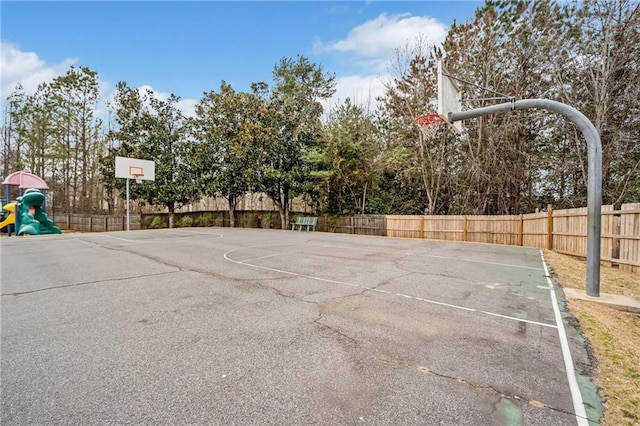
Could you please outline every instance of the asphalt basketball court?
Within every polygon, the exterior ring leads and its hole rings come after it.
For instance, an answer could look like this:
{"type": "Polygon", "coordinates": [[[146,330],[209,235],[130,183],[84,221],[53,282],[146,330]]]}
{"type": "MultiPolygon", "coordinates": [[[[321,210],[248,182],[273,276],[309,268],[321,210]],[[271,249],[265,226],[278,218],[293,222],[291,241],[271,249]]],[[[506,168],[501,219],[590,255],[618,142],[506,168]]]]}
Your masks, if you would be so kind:
{"type": "Polygon", "coordinates": [[[307,232],[219,228],[187,228],[2,239],[1,359],[2,375],[2,424],[454,424],[575,425],[598,420],[600,410],[594,387],[585,375],[590,365],[584,345],[563,305],[562,294],[549,279],[539,249],[307,232]]]}

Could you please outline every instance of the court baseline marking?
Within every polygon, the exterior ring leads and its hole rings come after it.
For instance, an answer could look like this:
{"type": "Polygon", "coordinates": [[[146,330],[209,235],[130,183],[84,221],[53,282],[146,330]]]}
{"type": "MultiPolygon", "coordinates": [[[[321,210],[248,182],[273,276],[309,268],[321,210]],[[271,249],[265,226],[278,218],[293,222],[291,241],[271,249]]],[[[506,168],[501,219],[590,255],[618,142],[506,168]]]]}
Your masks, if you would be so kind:
{"type": "MultiPolygon", "coordinates": [[[[251,261],[278,256],[285,253],[272,254],[242,261],[231,259],[229,254],[243,250],[254,248],[266,248],[273,247],[273,245],[258,245],[233,249],[224,253],[224,258],[230,262],[259,269],[325,282],[360,288],[370,291],[416,300],[423,302],[465,311],[474,312],[510,320],[557,329],[561,345],[562,353],[574,408],[574,415],[579,426],[588,426],[589,423],[581,393],[579,388],[564,326],[558,305],[554,284],[550,277],[548,268],[541,249],[540,254],[546,278],[555,315],[556,325],[549,324],[517,318],[491,312],[422,298],[400,293],[395,293],[366,286],[329,279],[273,268],[247,263],[251,261]]],[[[479,261],[481,263],[495,264],[496,263],[479,261]]],[[[525,267],[529,269],[542,269],[538,268],[525,267]]],[[[513,265],[504,264],[502,265],[518,267],[513,265]]]]}
{"type": "Polygon", "coordinates": [[[321,247],[334,248],[340,248],[348,250],[355,250],[386,254],[391,253],[407,255],[413,255],[421,257],[429,257],[433,258],[467,262],[509,267],[525,269],[538,270],[542,271],[544,268],[508,264],[496,262],[482,261],[480,260],[450,257],[426,254],[418,254],[414,252],[405,252],[393,250],[378,250],[355,247],[346,247],[334,245],[321,245],[321,247]]]}
{"type": "MultiPolygon", "coordinates": [[[[556,325],[539,322],[472,308],[423,298],[411,295],[400,293],[396,293],[362,285],[303,274],[285,270],[247,263],[255,260],[278,256],[285,253],[272,254],[260,257],[240,261],[230,258],[229,255],[235,252],[255,248],[271,248],[275,245],[258,245],[238,248],[230,250],[224,253],[223,257],[230,262],[259,269],[310,279],[318,281],[358,288],[373,292],[416,300],[422,302],[469,312],[474,312],[505,319],[520,322],[551,328],[557,328],[556,325]]],[[[291,245],[289,244],[278,244],[281,245],[291,245]]]]}
{"type": "MultiPolygon", "coordinates": [[[[570,389],[577,422],[579,426],[588,426],[589,422],[575,372],[562,317],[558,305],[554,284],[550,277],[542,249],[540,252],[543,268],[530,267],[492,262],[455,258],[433,255],[416,255],[420,256],[471,262],[536,270],[544,270],[549,289],[557,325],[548,324],[509,316],[496,313],[427,299],[401,293],[395,293],[362,285],[303,274],[252,264],[247,262],[278,256],[285,253],[277,253],[241,261],[232,259],[228,256],[232,253],[253,248],[270,248],[278,245],[258,245],[237,248],[225,252],[223,256],[225,260],[238,264],[259,269],[325,282],[358,288],[373,292],[411,299],[440,306],[471,312],[475,312],[504,319],[557,329],[559,336],[565,367],[570,389]]],[[[135,240],[101,234],[96,234],[99,236],[134,243],[151,242],[154,240],[135,240]]],[[[221,234],[181,230],[181,231],[196,234],[214,236],[218,238],[223,238],[221,234]]],[[[388,253],[388,251],[365,249],[350,247],[349,250],[356,250],[388,253]]],[[[338,246],[321,245],[325,247],[346,248],[338,246]]],[[[289,243],[280,245],[293,245],[289,243]]]]}
{"type": "MultiPolygon", "coordinates": [[[[558,305],[554,284],[550,277],[542,249],[540,252],[543,268],[539,268],[476,260],[433,255],[416,255],[420,256],[454,260],[527,269],[544,270],[549,289],[557,325],[543,323],[509,316],[496,313],[427,299],[401,293],[395,293],[362,285],[303,274],[252,264],[247,262],[278,256],[284,253],[277,253],[241,261],[232,259],[228,256],[233,252],[254,248],[265,248],[274,247],[274,245],[258,245],[233,249],[224,253],[225,260],[238,264],[259,269],[325,282],[363,289],[368,291],[406,298],[440,306],[471,312],[475,312],[504,319],[557,329],[560,341],[565,367],[570,389],[577,422],[579,426],[588,426],[589,422],[575,372],[562,317],[558,305]]],[[[135,240],[98,234],[100,236],[134,243],[145,242],[152,242],[152,240],[135,240]]],[[[220,234],[181,230],[181,231],[196,234],[214,236],[218,238],[223,238],[220,234]]],[[[387,251],[356,248],[350,246],[349,250],[356,250],[388,253],[387,251]]],[[[322,245],[328,247],[346,248],[338,246],[322,245]]],[[[292,244],[279,244],[283,246],[292,244]]]]}
{"type": "MultiPolygon", "coordinates": [[[[140,240],[117,237],[111,235],[107,235],[103,233],[95,233],[95,236],[113,239],[121,241],[131,242],[136,243],[152,243],[156,241],[169,239],[176,240],[175,236],[173,237],[164,237],[149,239],[142,239],[140,240]]],[[[218,239],[223,237],[223,235],[215,233],[211,233],[197,232],[185,230],[179,230],[183,232],[188,232],[193,234],[200,235],[214,236],[213,240],[214,239],[218,239]]],[[[184,238],[189,238],[185,234],[184,238]]]]}
{"type": "Polygon", "coordinates": [[[558,305],[554,284],[550,277],[548,268],[544,256],[543,250],[540,250],[540,254],[544,268],[546,279],[549,285],[550,297],[551,297],[560,341],[566,373],[572,397],[575,417],[579,426],[588,426],[589,423],[584,404],[577,380],[571,353],[569,347],[563,321],[558,305]]]}
{"type": "MultiPolygon", "coordinates": [[[[459,258],[425,254],[421,254],[410,251],[384,250],[379,250],[356,247],[346,247],[337,245],[317,244],[318,246],[326,248],[338,248],[348,250],[355,250],[387,254],[391,253],[401,255],[414,255],[420,257],[429,257],[433,258],[467,262],[510,267],[515,268],[536,270],[543,271],[543,268],[510,264],[495,262],[484,261],[472,259],[459,258]]],[[[284,243],[279,245],[289,245],[284,243]]],[[[290,244],[294,246],[294,243],[290,244]]]]}

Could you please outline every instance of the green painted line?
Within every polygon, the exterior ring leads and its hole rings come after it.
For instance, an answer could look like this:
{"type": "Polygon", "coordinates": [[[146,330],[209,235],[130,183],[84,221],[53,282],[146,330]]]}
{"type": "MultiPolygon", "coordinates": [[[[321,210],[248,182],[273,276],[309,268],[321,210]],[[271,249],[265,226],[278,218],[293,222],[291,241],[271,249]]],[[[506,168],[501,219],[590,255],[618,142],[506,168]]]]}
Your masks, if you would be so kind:
{"type": "Polygon", "coordinates": [[[509,426],[521,426],[523,423],[523,415],[522,411],[519,406],[515,404],[507,398],[501,398],[500,402],[498,403],[496,407],[499,413],[503,416],[505,420],[505,424],[509,426]]]}

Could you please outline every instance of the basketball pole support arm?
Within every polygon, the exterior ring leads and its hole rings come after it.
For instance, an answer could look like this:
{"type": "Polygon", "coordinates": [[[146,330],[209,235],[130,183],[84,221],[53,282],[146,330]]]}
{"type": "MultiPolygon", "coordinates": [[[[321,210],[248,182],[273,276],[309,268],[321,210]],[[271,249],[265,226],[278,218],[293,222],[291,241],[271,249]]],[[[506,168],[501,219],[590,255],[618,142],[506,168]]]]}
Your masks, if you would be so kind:
{"type": "Polygon", "coordinates": [[[600,265],[602,184],[602,150],[600,137],[594,125],[586,116],[576,109],[560,102],[543,99],[524,99],[466,111],[447,114],[449,122],[471,119],[483,116],[515,110],[538,108],[549,110],[562,115],[576,125],[582,132],[586,140],[588,149],[587,237],[587,259],[586,292],[587,296],[600,297],[600,265]]]}

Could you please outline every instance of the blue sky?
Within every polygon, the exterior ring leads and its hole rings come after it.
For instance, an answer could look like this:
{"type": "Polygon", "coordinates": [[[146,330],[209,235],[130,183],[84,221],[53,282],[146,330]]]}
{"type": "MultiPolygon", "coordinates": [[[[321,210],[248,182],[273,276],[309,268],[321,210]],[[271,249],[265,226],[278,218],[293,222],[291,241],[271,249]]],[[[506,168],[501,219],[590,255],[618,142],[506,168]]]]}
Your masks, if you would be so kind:
{"type": "Polygon", "coordinates": [[[99,73],[104,99],[109,97],[118,81],[126,81],[130,86],[151,88],[161,97],[173,92],[183,98],[182,108],[188,114],[204,91],[217,90],[222,79],[238,90],[248,90],[251,82],[262,81],[271,82],[271,71],[280,58],[302,54],[337,76],[338,92],[332,102],[338,102],[347,96],[361,100],[381,93],[383,81],[389,78],[387,65],[393,54],[393,50],[415,40],[419,34],[432,43],[440,43],[454,19],[461,23],[471,19],[482,1],[375,1],[275,2],[271,1],[187,2],[150,1],[136,2],[115,1],[109,2],[1,2],[2,77],[2,98],[6,97],[18,81],[30,92],[40,83],[64,73],[70,65],[87,66],[99,73]]]}

